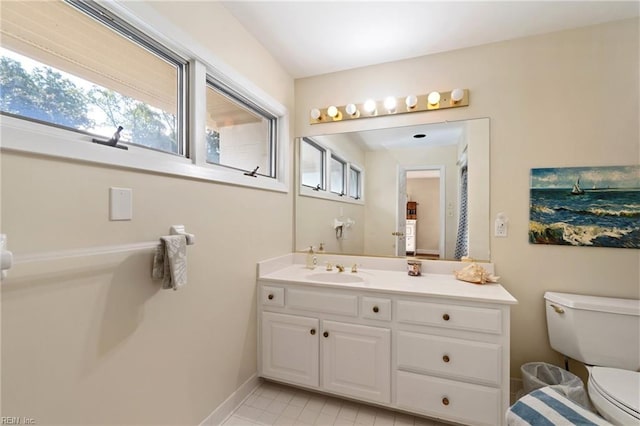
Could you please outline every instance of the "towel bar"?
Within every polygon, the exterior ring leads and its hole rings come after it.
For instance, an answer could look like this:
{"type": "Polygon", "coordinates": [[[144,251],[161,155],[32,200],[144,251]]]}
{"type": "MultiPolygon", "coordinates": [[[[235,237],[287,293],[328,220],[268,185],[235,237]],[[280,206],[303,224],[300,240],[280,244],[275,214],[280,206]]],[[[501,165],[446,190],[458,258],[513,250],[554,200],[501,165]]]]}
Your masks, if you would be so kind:
{"type": "MultiPolygon", "coordinates": [[[[16,255],[6,249],[7,238],[3,233],[0,237],[0,255],[2,270],[2,277],[6,277],[6,271],[11,268],[14,264],[20,264],[45,261],[58,260],[69,258],[91,256],[133,251],[154,249],[159,245],[158,241],[154,241],[117,245],[101,246],[78,249],[61,250],[55,251],[16,255]]],[[[195,244],[195,235],[185,232],[185,225],[174,225],[170,227],[170,235],[185,235],[187,241],[187,245],[191,245],[195,244]]]]}

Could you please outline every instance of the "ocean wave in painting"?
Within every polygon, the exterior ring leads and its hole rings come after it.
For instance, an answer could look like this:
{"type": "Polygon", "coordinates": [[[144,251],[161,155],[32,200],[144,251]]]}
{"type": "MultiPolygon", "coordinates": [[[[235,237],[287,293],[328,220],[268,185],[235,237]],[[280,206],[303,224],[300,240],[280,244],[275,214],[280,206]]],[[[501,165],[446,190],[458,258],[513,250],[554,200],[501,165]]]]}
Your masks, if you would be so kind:
{"type": "Polygon", "coordinates": [[[599,246],[633,248],[637,246],[639,240],[640,242],[640,228],[628,228],[624,229],[616,228],[608,228],[595,225],[572,225],[567,223],[559,222],[548,224],[530,221],[529,226],[529,239],[530,243],[545,244],[572,245],[579,246],[599,246]]]}
{"type": "Polygon", "coordinates": [[[640,190],[636,189],[587,190],[578,195],[572,194],[569,188],[531,188],[529,242],[540,244],[558,244],[562,245],[634,248],[640,247],[640,190]]]}
{"type": "Polygon", "coordinates": [[[533,210],[550,214],[556,211],[563,211],[583,215],[606,216],[629,217],[629,218],[640,217],[640,206],[636,207],[635,209],[621,210],[613,206],[610,208],[607,207],[589,208],[585,210],[575,210],[564,207],[560,207],[556,209],[543,206],[532,206],[533,210]]]}

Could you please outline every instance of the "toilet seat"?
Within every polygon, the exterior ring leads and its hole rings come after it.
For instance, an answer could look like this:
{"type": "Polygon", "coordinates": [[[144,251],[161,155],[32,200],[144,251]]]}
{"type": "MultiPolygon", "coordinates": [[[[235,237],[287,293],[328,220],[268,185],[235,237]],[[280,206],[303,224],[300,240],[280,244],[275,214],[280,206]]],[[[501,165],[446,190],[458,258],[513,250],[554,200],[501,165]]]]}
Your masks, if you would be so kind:
{"type": "Polygon", "coordinates": [[[594,405],[603,416],[609,420],[619,424],[629,424],[629,421],[640,422],[640,373],[632,371],[605,367],[591,367],[589,370],[589,381],[588,386],[589,394],[594,405]]]}

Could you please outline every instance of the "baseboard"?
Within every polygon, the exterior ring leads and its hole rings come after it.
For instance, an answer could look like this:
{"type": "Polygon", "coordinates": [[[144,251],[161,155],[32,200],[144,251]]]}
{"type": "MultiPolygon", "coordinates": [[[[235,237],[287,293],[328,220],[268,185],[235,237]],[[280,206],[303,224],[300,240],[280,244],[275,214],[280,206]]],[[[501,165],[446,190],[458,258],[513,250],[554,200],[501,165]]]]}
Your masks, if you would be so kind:
{"type": "Polygon", "coordinates": [[[203,421],[200,424],[200,426],[217,426],[222,424],[234,411],[252,392],[260,383],[261,379],[255,373],[246,381],[222,403],[203,421]]]}

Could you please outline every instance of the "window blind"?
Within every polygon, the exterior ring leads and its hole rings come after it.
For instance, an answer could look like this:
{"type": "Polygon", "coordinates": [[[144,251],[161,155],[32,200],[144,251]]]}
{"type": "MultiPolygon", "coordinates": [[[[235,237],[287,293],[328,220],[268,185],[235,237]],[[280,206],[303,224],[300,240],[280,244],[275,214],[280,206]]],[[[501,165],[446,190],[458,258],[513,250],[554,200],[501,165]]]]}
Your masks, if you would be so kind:
{"type": "Polygon", "coordinates": [[[42,63],[74,75],[95,84],[143,102],[171,114],[177,114],[179,83],[179,74],[178,67],[66,3],[61,1],[11,1],[2,3],[2,13],[0,19],[0,31],[3,47],[42,63]]]}

